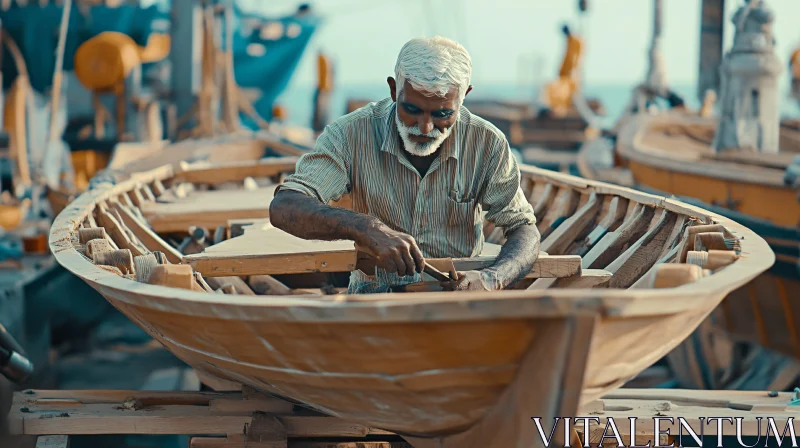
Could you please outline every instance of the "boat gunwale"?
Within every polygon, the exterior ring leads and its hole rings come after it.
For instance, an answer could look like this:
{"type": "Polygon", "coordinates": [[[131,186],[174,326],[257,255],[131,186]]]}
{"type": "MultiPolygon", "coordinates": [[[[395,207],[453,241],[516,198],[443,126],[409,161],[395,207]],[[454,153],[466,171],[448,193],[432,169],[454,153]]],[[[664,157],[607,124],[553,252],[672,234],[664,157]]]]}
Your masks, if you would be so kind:
{"type": "Polygon", "coordinates": [[[686,174],[696,175],[710,178],[784,189],[793,189],[783,184],[782,180],[771,182],[758,177],[754,170],[777,174],[781,170],[725,160],[706,159],[684,160],[675,159],[647,150],[654,147],[643,142],[645,134],[658,124],[682,124],[701,123],[711,119],[677,115],[677,111],[654,116],[641,114],[632,117],[621,127],[616,144],[616,151],[623,157],[638,163],[657,168],[677,171],[686,174]],[[715,168],[711,172],[708,168],[715,168]]]}
{"type": "Polygon", "coordinates": [[[486,292],[425,292],[397,294],[338,295],[341,300],[319,299],[317,295],[273,296],[219,295],[141,283],[120,276],[97,267],[74,248],[72,242],[74,233],[98,202],[158,180],[165,180],[193,168],[208,169],[210,165],[201,161],[193,164],[167,164],[147,172],[131,174],[130,178],[115,185],[101,184],[81,194],[57,216],[51,228],[48,244],[58,263],[97,289],[110,300],[175,313],[243,320],[268,320],[320,322],[395,322],[540,317],[555,317],[584,312],[618,317],[673,314],[704,306],[706,301],[720,299],[773,265],[775,256],[766,241],[747,228],[725,217],[679,201],[597,181],[593,181],[521,164],[522,176],[585,192],[615,195],[649,206],[662,207],[675,213],[697,217],[708,223],[720,223],[738,237],[743,238],[742,255],[736,262],[709,276],[687,285],[668,289],[582,289],[515,290],[486,292]]]}

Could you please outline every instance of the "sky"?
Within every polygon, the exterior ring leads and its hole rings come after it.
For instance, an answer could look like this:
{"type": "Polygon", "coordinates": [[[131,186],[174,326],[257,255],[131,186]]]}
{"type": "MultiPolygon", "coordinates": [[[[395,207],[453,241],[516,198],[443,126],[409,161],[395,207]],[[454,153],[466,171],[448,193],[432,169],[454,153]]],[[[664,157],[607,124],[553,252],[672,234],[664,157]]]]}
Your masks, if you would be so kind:
{"type": "MultiPolygon", "coordinates": [[[[587,85],[608,85],[631,84],[641,81],[646,73],[648,52],[652,30],[652,0],[589,0],[589,10],[581,18],[577,8],[577,0],[326,0],[308,2],[325,18],[297,70],[292,84],[314,84],[316,76],[315,54],[321,49],[331,56],[335,69],[335,83],[348,85],[385,83],[386,77],[392,75],[397,54],[404,43],[413,37],[441,35],[458,40],[470,52],[473,63],[473,86],[484,84],[527,84],[557,76],[565,44],[560,25],[566,22],[584,34],[584,78],[587,85]]],[[[663,0],[662,49],[666,63],[668,81],[673,84],[692,85],[696,84],[699,53],[699,20],[701,0],[663,0]]],[[[800,0],[765,0],[777,15],[773,27],[777,43],[777,55],[786,67],[791,50],[800,45],[800,0]]],[[[293,12],[300,2],[293,0],[238,0],[243,9],[256,9],[271,16],[293,12]]],[[[725,49],[730,47],[733,31],[730,19],[743,0],[726,0],[725,49]]],[[[789,84],[785,69],[779,85],[789,84]]]]}

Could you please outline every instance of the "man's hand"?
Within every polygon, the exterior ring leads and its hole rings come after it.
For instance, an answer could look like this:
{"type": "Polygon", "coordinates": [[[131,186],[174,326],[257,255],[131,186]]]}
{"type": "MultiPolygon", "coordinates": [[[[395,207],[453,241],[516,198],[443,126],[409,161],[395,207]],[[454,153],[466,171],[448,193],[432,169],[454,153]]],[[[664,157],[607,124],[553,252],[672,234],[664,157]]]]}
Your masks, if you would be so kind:
{"type": "Polygon", "coordinates": [[[395,231],[381,223],[369,227],[356,241],[356,250],[367,254],[376,260],[376,266],[381,268],[390,273],[396,273],[401,276],[414,275],[415,271],[422,274],[424,267],[424,258],[413,237],[407,234],[395,231]]]}
{"type": "MultiPolygon", "coordinates": [[[[450,291],[492,291],[502,289],[502,285],[497,280],[496,276],[488,270],[480,271],[457,272],[457,280],[449,282],[441,282],[440,285],[443,289],[450,291]]],[[[453,276],[451,272],[451,277],[453,276]]]]}

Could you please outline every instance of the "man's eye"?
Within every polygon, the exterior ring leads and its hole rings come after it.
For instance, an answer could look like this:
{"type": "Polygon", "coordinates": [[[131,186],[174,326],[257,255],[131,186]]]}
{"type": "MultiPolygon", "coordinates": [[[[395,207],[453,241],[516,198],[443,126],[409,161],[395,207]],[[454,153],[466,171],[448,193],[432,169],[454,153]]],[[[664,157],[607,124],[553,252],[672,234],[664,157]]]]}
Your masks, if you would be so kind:
{"type": "Polygon", "coordinates": [[[405,104],[403,106],[407,113],[412,114],[417,114],[421,112],[421,110],[413,105],[405,104]]]}
{"type": "Polygon", "coordinates": [[[443,111],[436,111],[432,113],[433,118],[438,118],[442,119],[445,118],[449,118],[453,113],[453,111],[447,110],[443,111]]]}

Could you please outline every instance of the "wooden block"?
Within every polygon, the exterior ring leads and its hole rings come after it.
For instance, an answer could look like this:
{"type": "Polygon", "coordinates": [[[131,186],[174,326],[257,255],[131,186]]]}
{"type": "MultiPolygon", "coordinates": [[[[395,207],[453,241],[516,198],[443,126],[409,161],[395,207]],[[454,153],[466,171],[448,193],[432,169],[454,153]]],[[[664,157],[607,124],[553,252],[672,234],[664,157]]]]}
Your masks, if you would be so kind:
{"type": "Polygon", "coordinates": [[[90,258],[94,259],[95,254],[114,251],[116,249],[110,244],[109,240],[105,239],[100,240],[96,239],[97,240],[90,240],[86,245],[86,256],[90,258]]]}
{"type": "Polygon", "coordinates": [[[107,239],[108,237],[103,227],[96,227],[92,228],[83,228],[79,229],[79,242],[84,245],[90,241],[96,239],[107,239]]]}
{"type": "Polygon", "coordinates": [[[135,274],[135,270],[133,258],[130,250],[125,249],[115,251],[95,253],[93,255],[93,260],[95,264],[116,267],[124,274],[135,274]]]}
{"type": "Polygon", "coordinates": [[[147,280],[151,272],[153,267],[159,265],[155,255],[151,253],[143,255],[137,256],[133,258],[137,279],[138,282],[147,283],[147,280]]]}
{"type": "Polygon", "coordinates": [[[191,266],[179,264],[161,265],[153,267],[148,278],[148,284],[180,288],[190,290],[203,291],[196,281],[191,266]]]}
{"type": "Polygon", "coordinates": [[[654,272],[652,288],[656,289],[661,288],[667,288],[678,287],[695,281],[704,276],[702,268],[696,265],[688,264],[665,263],[659,266],[654,272]]]}

